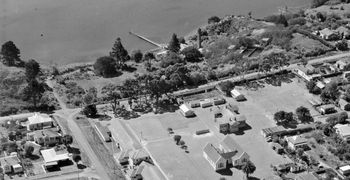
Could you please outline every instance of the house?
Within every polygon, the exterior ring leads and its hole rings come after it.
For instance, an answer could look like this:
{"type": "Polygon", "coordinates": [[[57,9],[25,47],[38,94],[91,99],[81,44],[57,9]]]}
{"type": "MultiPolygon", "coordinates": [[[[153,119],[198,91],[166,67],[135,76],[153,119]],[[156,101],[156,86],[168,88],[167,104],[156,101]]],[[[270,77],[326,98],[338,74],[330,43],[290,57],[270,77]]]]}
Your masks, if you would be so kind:
{"type": "Polygon", "coordinates": [[[325,88],[325,84],[323,82],[319,81],[317,81],[316,84],[317,87],[321,89],[324,89],[325,88]]]}
{"type": "Polygon", "coordinates": [[[309,172],[305,172],[305,173],[298,174],[295,178],[295,180],[319,180],[319,178],[313,173],[309,172]]]}
{"type": "Polygon", "coordinates": [[[142,180],[143,178],[142,173],[145,167],[144,165],[140,166],[142,165],[139,166],[135,169],[133,171],[130,176],[131,180],[142,180]]]}
{"type": "Polygon", "coordinates": [[[334,127],[335,130],[338,135],[345,141],[350,141],[350,125],[348,124],[336,124],[334,127]]]}
{"type": "Polygon", "coordinates": [[[189,108],[186,104],[182,104],[182,106],[181,104],[179,108],[181,113],[181,114],[186,117],[190,117],[195,116],[195,115],[194,111],[189,108]]]}
{"type": "Polygon", "coordinates": [[[131,150],[129,149],[125,150],[123,150],[120,155],[118,159],[119,164],[124,165],[129,164],[129,154],[131,150]]]}
{"type": "Polygon", "coordinates": [[[241,149],[241,147],[235,142],[231,136],[226,136],[222,142],[220,143],[218,148],[216,148],[213,144],[209,143],[207,144],[203,150],[203,155],[204,157],[216,171],[224,169],[229,165],[236,166],[240,166],[244,162],[249,160],[249,155],[241,149]]]}
{"type": "Polygon", "coordinates": [[[339,26],[341,27],[338,27],[335,31],[339,34],[342,39],[349,39],[350,37],[350,30],[347,28],[343,26],[339,26]]]}
{"type": "Polygon", "coordinates": [[[239,90],[234,89],[232,91],[231,89],[231,93],[230,91],[232,97],[236,99],[238,101],[245,101],[246,100],[245,96],[238,91],[239,90]]]}
{"type": "Polygon", "coordinates": [[[314,74],[315,70],[311,65],[307,66],[297,66],[295,69],[294,68],[292,72],[298,76],[299,76],[305,80],[308,81],[310,81],[316,78],[322,76],[319,74],[314,74]]]}
{"type": "Polygon", "coordinates": [[[96,122],[95,124],[95,128],[97,132],[102,139],[102,140],[106,142],[110,142],[111,140],[111,133],[109,129],[105,126],[102,126],[100,122],[96,122]]]}
{"type": "Polygon", "coordinates": [[[337,32],[331,30],[327,28],[324,29],[320,31],[319,30],[320,36],[320,37],[326,40],[334,40],[338,39],[338,35],[337,32]]]}
{"type": "Polygon", "coordinates": [[[36,113],[34,113],[34,115],[30,117],[28,117],[27,128],[28,131],[39,130],[47,128],[51,128],[54,127],[54,122],[52,118],[47,115],[36,113]]]}
{"type": "Polygon", "coordinates": [[[342,175],[346,176],[350,174],[350,165],[344,165],[346,166],[339,167],[339,171],[342,175]]]}
{"type": "Polygon", "coordinates": [[[286,129],[281,126],[274,126],[276,127],[272,127],[263,129],[262,130],[261,132],[264,137],[270,137],[275,135],[279,135],[283,134],[287,132],[286,129]]]}
{"type": "Polygon", "coordinates": [[[209,99],[205,99],[205,100],[200,101],[200,104],[202,108],[204,108],[212,106],[213,104],[209,99]]]}
{"type": "Polygon", "coordinates": [[[52,128],[51,129],[47,129],[39,130],[33,132],[27,133],[27,139],[31,141],[33,141],[37,144],[45,146],[50,146],[55,145],[59,143],[61,143],[62,137],[63,136],[59,133],[58,133],[56,129],[52,128]]]}
{"type": "Polygon", "coordinates": [[[314,99],[310,99],[308,102],[314,107],[316,107],[322,105],[322,101],[318,99],[312,98],[314,99]]]}
{"type": "Polygon", "coordinates": [[[291,150],[297,150],[295,149],[301,148],[303,149],[309,146],[307,144],[307,139],[304,138],[299,135],[297,135],[295,136],[287,137],[285,138],[287,142],[289,148],[293,149],[291,150]]]}
{"type": "Polygon", "coordinates": [[[200,103],[198,102],[191,102],[190,105],[191,108],[195,108],[200,107],[200,103]]]}
{"type": "Polygon", "coordinates": [[[40,152],[44,160],[44,166],[47,168],[54,167],[52,166],[57,166],[60,162],[69,160],[70,158],[67,151],[66,150],[62,151],[56,151],[55,148],[53,148],[49,149],[41,150],[40,152]]]}
{"type": "Polygon", "coordinates": [[[324,115],[324,114],[328,114],[336,112],[336,108],[334,104],[325,104],[327,105],[323,105],[318,108],[319,112],[324,115]]]}
{"type": "Polygon", "coordinates": [[[214,169],[216,171],[224,169],[226,169],[227,164],[227,160],[222,156],[221,156],[220,152],[213,144],[209,143],[208,143],[203,150],[203,155],[204,157],[210,164],[214,169]]]}
{"type": "Polygon", "coordinates": [[[14,156],[8,156],[0,158],[0,164],[2,169],[5,174],[14,173],[19,173],[23,172],[23,168],[19,159],[16,155],[12,155],[14,156]]]}
{"type": "Polygon", "coordinates": [[[219,105],[227,103],[225,102],[227,101],[223,98],[214,98],[213,101],[214,105],[219,105]]]}
{"type": "Polygon", "coordinates": [[[219,120],[219,129],[221,133],[234,133],[247,126],[246,121],[246,117],[243,115],[241,115],[236,117],[223,120],[219,120]]]}
{"type": "Polygon", "coordinates": [[[278,154],[282,154],[284,152],[284,148],[278,143],[273,143],[275,142],[271,143],[271,145],[272,149],[276,151],[278,154]]]}
{"type": "Polygon", "coordinates": [[[137,150],[136,150],[132,152],[131,151],[131,155],[129,159],[129,163],[131,166],[135,166],[140,164],[140,163],[144,161],[146,162],[153,163],[153,162],[149,154],[143,149],[139,149],[137,150]]]}
{"type": "Polygon", "coordinates": [[[350,64],[350,60],[348,59],[344,59],[337,61],[335,64],[335,65],[339,70],[343,70],[346,66],[350,64]]]}
{"type": "Polygon", "coordinates": [[[340,98],[338,102],[339,106],[342,110],[345,110],[345,105],[349,104],[348,103],[347,101],[341,98],[340,98]]]}
{"type": "Polygon", "coordinates": [[[238,166],[242,165],[242,163],[249,160],[249,155],[245,152],[243,150],[239,145],[232,137],[233,136],[226,136],[222,142],[219,145],[220,150],[224,153],[221,154],[225,157],[230,157],[229,162],[231,161],[233,166],[238,166]]]}

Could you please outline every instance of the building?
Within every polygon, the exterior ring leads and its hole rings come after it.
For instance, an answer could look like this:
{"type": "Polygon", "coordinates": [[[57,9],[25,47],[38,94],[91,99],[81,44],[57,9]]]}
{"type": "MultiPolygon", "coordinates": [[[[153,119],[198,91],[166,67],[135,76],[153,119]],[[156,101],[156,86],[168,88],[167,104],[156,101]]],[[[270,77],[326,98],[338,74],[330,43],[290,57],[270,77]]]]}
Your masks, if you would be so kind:
{"type": "Polygon", "coordinates": [[[312,98],[314,99],[310,99],[308,102],[314,107],[316,107],[322,105],[322,101],[318,99],[312,98]]]}
{"type": "Polygon", "coordinates": [[[322,30],[320,32],[319,30],[320,36],[320,37],[326,40],[336,40],[338,38],[338,34],[334,31],[331,30],[327,28],[326,28],[322,30]]]}
{"type": "Polygon", "coordinates": [[[50,148],[52,149],[41,150],[40,152],[44,160],[44,164],[46,168],[51,168],[49,167],[57,166],[59,162],[65,161],[70,159],[70,158],[67,151],[56,151],[55,148],[50,148]]]}
{"type": "Polygon", "coordinates": [[[335,129],[337,134],[345,141],[350,141],[350,125],[348,124],[338,124],[334,126],[334,130],[335,129]]]}
{"type": "Polygon", "coordinates": [[[322,76],[318,74],[314,74],[315,70],[311,65],[307,65],[305,66],[297,66],[295,69],[294,68],[292,72],[296,74],[298,76],[302,77],[304,80],[309,81],[313,80],[313,79],[322,76]]]}
{"type": "Polygon", "coordinates": [[[149,163],[153,164],[152,160],[149,154],[143,149],[139,149],[137,150],[136,150],[132,152],[130,157],[129,159],[129,163],[131,166],[135,166],[138,165],[144,161],[149,163]]]}
{"type": "Polygon", "coordinates": [[[277,135],[281,135],[287,132],[285,128],[281,126],[274,126],[276,127],[272,127],[263,129],[262,130],[261,132],[264,137],[270,137],[275,135],[279,136],[277,135]]]}
{"type": "Polygon", "coordinates": [[[2,169],[5,174],[16,173],[21,173],[23,172],[23,168],[20,163],[21,163],[17,156],[15,155],[11,156],[8,156],[0,158],[0,164],[2,169]]]}
{"type": "Polygon", "coordinates": [[[144,179],[155,180],[159,180],[161,179],[157,173],[157,168],[151,164],[150,164],[146,162],[143,162],[133,170],[130,176],[130,179],[133,180],[140,180],[144,179]]]}
{"type": "Polygon", "coordinates": [[[231,136],[226,136],[222,142],[220,143],[218,148],[216,148],[213,144],[209,143],[207,144],[203,150],[203,155],[204,157],[216,171],[224,169],[230,165],[234,166],[238,166],[242,165],[242,163],[249,160],[249,155],[241,149],[241,147],[235,142],[231,136]]]}
{"type": "Polygon", "coordinates": [[[108,142],[112,141],[111,140],[111,133],[109,129],[106,126],[102,126],[100,122],[96,122],[95,124],[95,128],[97,132],[103,141],[108,142]]]}
{"type": "Polygon", "coordinates": [[[142,180],[143,178],[142,173],[145,167],[144,165],[141,165],[139,166],[135,169],[133,171],[130,176],[131,180],[142,180]]]}
{"type": "Polygon", "coordinates": [[[209,107],[213,105],[213,104],[209,99],[205,99],[205,100],[200,101],[200,106],[203,108],[209,107]]]}
{"type": "Polygon", "coordinates": [[[125,150],[123,150],[120,154],[119,159],[118,157],[119,164],[124,165],[130,164],[129,163],[129,154],[131,150],[129,149],[125,150]]]}
{"type": "Polygon", "coordinates": [[[214,106],[215,105],[219,105],[227,103],[225,102],[227,101],[223,98],[214,98],[213,101],[214,106]]]}
{"type": "Polygon", "coordinates": [[[236,99],[238,101],[245,101],[246,100],[245,96],[238,91],[239,90],[234,89],[232,91],[231,89],[231,93],[230,91],[232,97],[236,99]]]}
{"type": "Polygon", "coordinates": [[[337,61],[335,64],[335,66],[340,70],[344,70],[345,67],[350,64],[350,60],[348,59],[344,59],[337,61]]]}
{"type": "Polygon", "coordinates": [[[342,39],[349,39],[350,37],[350,30],[347,28],[343,26],[339,26],[341,27],[338,27],[335,31],[339,34],[342,39]]]}
{"type": "Polygon", "coordinates": [[[328,114],[336,112],[336,108],[334,104],[325,104],[327,105],[323,105],[318,108],[319,112],[324,115],[324,114],[328,114]]]}
{"type": "Polygon", "coordinates": [[[317,81],[316,84],[317,87],[321,89],[324,89],[325,88],[325,84],[323,82],[319,81],[317,81]]]}
{"type": "Polygon", "coordinates": [[[342,175],[346,176],[350,174],[350,165],[344,165],[346,166],[339,167],[339,171],[342,175]]]}
{"type": "Polygon", "coordinates": [[[52,129],[48,129],[38,130],[33,132],[27,133],[27,136],[28,140],[33,141],[37,144],[44,146],[50,146],[55,145],[62,142],[62,136],[61,134],[57,132],[57,129],[51,128],[52,129]]]}
{"type": "MultiPolygon", "coordinates": [[[[219,124],[219,128],[220,132],[225,134],[228,133],[234,133],[239,131],[240,130],[241,130],[247,126],[246,122],[246,118],[244,115],[240,115],[233,118],[233,116],[219,119],[216,119],[216,122],[217,120],[219,124]]],[[[219,112],[214,112],[214,118],[218,118],[222,117],[222,115],[221,111],[217,111],[219,112]]],[[[232,111],[231,113],[233,114],[232,111]]]]}
{"type": "Polygon", "coordinates": [[[28,116],[27,129],[28,131],[41,130],[41,129],[50,128],[54,127],[54,122],[52,118],[47,115],[36,113],[33,116],[29,117],[28,116]]]}
{"type": "Polygon", "coordinates": [[[194,111],[189,108],[186,104],[182,104],[182,106],[181,104],[179,108],[181,113],[181,114],[186,117],[191,117],[195,116],[195,115],[194,111]]]}
{"type": "Polygon", "coordinates": [[[288,137],[285,138],[287,142],[289,148],[293,149],[291,150],[297,150],[295,149],[301,148],[303,149],[308,147],[307,143],[307,139],[304,138],[299,135],[294,136],[288,137]]]}

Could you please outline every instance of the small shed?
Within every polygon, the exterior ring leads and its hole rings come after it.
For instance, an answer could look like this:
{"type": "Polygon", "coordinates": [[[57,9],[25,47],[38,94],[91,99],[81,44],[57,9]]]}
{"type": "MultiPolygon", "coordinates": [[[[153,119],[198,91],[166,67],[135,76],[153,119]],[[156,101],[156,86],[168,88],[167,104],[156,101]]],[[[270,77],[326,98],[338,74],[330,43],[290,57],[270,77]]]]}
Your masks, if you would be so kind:
{"type": "Polygon", "coordinates": [[[205,99],[205,100],[200,101],[200,106],[203,108],[209,107],[213,105],[213,104],[209,99],[205,99]]]}
{"type": "Polygon", "coordinates": [[[191,108],[195,108],[200,107],[200,103],[198,102],[191,102],[190,104],[191,108]]]}
{"type": "Polygon", "coordinates": [[[194,111],[189,108],[186,104],[182,104],[179,108],[180,108],[180,111],[183,116],[187,117],[191,117],[195,115],[194,111]]]}
{"type": "Polygon", "coordinates": [[[234,89],[232,90],[231,91],[231,96],[237,100],[238,101],[242,101],[246,100],[245,96],[238,91],[239,90],[234,89]]]}

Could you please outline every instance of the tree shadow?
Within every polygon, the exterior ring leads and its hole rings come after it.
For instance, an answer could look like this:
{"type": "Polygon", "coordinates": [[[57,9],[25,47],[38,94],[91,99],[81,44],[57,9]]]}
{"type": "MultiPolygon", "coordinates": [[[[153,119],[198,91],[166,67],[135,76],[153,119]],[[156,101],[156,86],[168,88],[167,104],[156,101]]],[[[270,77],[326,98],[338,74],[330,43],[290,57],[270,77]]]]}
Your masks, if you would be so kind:
{"type": "Polygon", "coordinates": [[[79,163],[78,165],[77,163],[77,168],[79,169],[83,169],[87,168],[87,166],[79,163]]]}
{"type": "Polygon", "coordinates": [[[79,148],[75,148],[75,147],[68,146],[67,149],[68,152],[74,154],[81,154],[81,152],[79,148]]]}
{"type": "Polygon", "coordinates": [[[243,127],[238,129],[240,130],[237,131],[232,133],[228,133],[231,134],[240,135],[244,135],[245,133],[245,131],[250,130],[253,128],[249,125],[247,124],[243,127]]]}

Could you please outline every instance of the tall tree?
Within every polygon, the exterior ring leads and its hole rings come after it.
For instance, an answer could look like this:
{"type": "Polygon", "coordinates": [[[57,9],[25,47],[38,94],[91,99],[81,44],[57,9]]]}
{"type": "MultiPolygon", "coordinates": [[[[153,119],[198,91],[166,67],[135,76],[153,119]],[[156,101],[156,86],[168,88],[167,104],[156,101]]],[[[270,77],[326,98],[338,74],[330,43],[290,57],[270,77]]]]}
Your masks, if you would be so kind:
{"type": "Polygon", "coordinates": [[[301,106],[296,109],[296,114],[298,118],[301,122],[305,122],[312,121],[313,119],[308,108],[301,106]]]}
{"type": "Polygon", "coordinates": [[[174,33],[172,36],[168,46],[168,49],[173,52],[178,53],[180,49],[180,43],[178,39],[176,34],[174,33]]]}
{"type": "Polygon", "coordinates": [[[23,64],[23,63],[20,59],[20,51],[12,41],[8,41],[2,45],[1,52],[0,51],[2,61],[4,65],[11,66],[22,66],[23,64]]]}
{"type": "Polygon", "coordinates": [[[31,80],[36,78],[40,71],[40,67],[39,63],[32,59],[30,60],[26,63],[25,64],[25,71],[26,77],[28,81],[32,81],[31,80]]]}
{"type": "Polygon", "coordinates": [[[39,82],[35,79],[33,79],[29,81],[27,86],[24,89],[24,93],[25,99],[31,99],[35,108],[37,107],[37,103],[38,103],[42,96],[45,91],[44,84],[39,82]]]}
{"type": "Polygon", "coordinates": [[[97,59],[93,66],[94,70],[97,75],[100,75],[106,78],[115,76],[117,74],[116,63],[114,59],[110,57],[106,56],[105,57],[101,57],[97,59]]]}
{"type": "Polygon", "coordinates": [[[256,166],[249,160],[245,161],[244,161],[242,165],[242,170],[246,175],[247,180],[249,178],[249,174],[255,173],[253,172],[256,170],[256,166]]]}
{"type": "Polygon", "coordinates": [[[122,44],[121,40],[122,39],[118,37],[115,42],[113,46],[111,53],[110,51],[110,56],[114,58],[117,62],[117,67],[120,68],[125,65],[125,62],[130,59],[129,54],[128,56],[128,51],[126,50],[122,44]]]}

